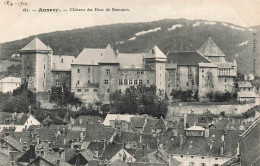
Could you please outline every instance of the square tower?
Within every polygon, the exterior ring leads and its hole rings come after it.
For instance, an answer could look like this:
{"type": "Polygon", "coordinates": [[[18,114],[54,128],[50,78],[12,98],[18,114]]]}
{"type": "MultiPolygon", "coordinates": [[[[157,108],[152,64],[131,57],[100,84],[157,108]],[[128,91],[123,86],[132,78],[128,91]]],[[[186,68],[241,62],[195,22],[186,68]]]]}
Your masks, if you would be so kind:
{"type": "Polygon", "coordinates": [[[145,61],[147,65],[148,65],[153,69],[155,70],[155,84],[158,90],[162,90],[160,91],[165,92],[165,64],[167,60],[167,58],[161,50],[155,45],[152,49],[149,50],[145,57],[145,61]]]}
{"type": "Polygon", "coordinates": [[[51,57],[53,53],[52,49],[48,46],[47,46],[41,41],[36,37],[28,44],[23,48],[20,50],[20,54],[22,58],[22,66],[21,83],[24,84],[24,83],[28,84],[28,88],[34,92],[45,92],[51,89],[51,57]]]}

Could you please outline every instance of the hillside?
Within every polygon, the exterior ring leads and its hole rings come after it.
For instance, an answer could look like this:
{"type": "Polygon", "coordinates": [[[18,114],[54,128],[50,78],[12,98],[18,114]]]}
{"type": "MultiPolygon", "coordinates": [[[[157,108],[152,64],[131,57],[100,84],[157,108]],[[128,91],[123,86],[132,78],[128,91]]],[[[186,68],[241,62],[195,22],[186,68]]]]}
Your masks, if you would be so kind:
{"type": "MultiPolygon", "coordinates": [[[[38,38],[48,45],[54,50],[54,54],[68,54],[76,57],[84,47],[95,48],[104,48],[109,42],[113,47],[115,49],[119,49],[120,52],[130,52],[134,53],[141,52],[145,52],[155,44],[165,53],[169,51],[180,51],[197,50],[210,35],[226,56],[227,61],[233,61],[234,57],[237,61],[239,70],[244,73],[252,73],[253,63],[253,31],[257,34],[260,30],[259,26],[248,28],[241,27],[233,24],[228,23],[199,20],[171,19],[157,21],[144,23],[133,23],[117,24],[98,26],[65,31],[60,31],[38,35],[38,38]]],[[[10,59],[12,54],[16,53],[36,36],[30,36],[30,37],[10,42],[0,44],[1,55],[0,53],[1,60],[10,59]]],[[[257,47],[257,62],[259,63],[259,47],[257,47]]],[[[254,38],[260,41],[259,34],[254,38]]],[[[259,65],[257,66],[257,71],[259,71],[259,65]]]]}

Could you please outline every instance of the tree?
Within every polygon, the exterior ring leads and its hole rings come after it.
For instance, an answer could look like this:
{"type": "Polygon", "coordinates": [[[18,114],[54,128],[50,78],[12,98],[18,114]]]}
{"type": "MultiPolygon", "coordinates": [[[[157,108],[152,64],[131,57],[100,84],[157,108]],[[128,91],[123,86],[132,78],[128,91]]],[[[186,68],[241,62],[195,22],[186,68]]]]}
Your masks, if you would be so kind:
{"type": "Polygon", "coordinates": [[[173,100],[179,99],[180,100],[183,102],[188,102],[193,100],[193,95],[192,97],[193,91],[191,90],[184,91],[180,90],[174,90],[174,88],[170,94],[171,97],[172,95],[173,100]]]}
{"type": "Polygon", "coordinates": [[[73,93],[71,93],[70,88],[65,85],[67,84],[63,84],[62,87],[58,87],[54,86],[51,88],[50,101],[51,102],[53,102],[57,104],[57,106],[62,107],[67,106],[68,104],[76,106],[76,108],[80,106],[82,103],[79,98],[75,98],[73,93]]]}
{"type": "Polygon", "coordinates": [[[29,112],[29,108],[30,106],[33,110],[34,109],[37,107],[36,97],[34,93],[27,88],[27,84],[22,84],[21,86],[16,89],[13,90],[13,93],[10,99],[5,103],[3,107],[3,111],[8,112],[26,112],[24,113],[29,112]]]}
{"type": "Polygon", "coordinates": [[[126,89],[125,93],[122,93],[118,91],[115,92],[110,94],[110,102],[112,106],[116,109],[116,113],[120,113],[122,114],[126,113],[133,114],[146,114],[151,115],[157,117],[165,117],[166,114],[168,109],[168,103],[166,99],[162,98],[162,95],[158,95],[157,92],[156,86],[152,86],[148,87],[141,85],[136,87],[133,86],[126,89]]]}

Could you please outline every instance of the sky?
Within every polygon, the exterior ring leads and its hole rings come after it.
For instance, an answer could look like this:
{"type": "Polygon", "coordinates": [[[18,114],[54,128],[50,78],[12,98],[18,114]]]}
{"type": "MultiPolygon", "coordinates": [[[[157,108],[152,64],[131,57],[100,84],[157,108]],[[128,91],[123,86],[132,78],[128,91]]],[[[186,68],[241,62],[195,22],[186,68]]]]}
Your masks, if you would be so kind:
{"type": "Polygon", "coordinates": [[[118,23],[146,22],[164,19],[171,19],[184,18],[192,20],[195,19],[203,19],[211,21],[220,21],[227,22],[246,27],[260,25],[260,0],[209,0],[205,1],[199,0],[94,0],[14,0],[0,0],[0,43],[21,39],[30,36],[50,32],[75,29],[99,25],[104,25],[118,23]],[[97,8],[102,9],[110,8],[125,9],[129,9],[129,11],[123,11],[119,12],[111,11],[95,11],[91,12],[69,11],[71,8],[85,9],[89,8],[93,9],[97,8]],[[39,8],[46,9],[60,9],[62,12],[39,12],[39,8]],[[16,5],[22,2],[27,3],[28,5],[20,7],[16,5]],[[24,9],[32,10],[29,12],[23,12],[24,9]],[[8,2],[13,4],[13,6],[6,4],[8,2]]]}

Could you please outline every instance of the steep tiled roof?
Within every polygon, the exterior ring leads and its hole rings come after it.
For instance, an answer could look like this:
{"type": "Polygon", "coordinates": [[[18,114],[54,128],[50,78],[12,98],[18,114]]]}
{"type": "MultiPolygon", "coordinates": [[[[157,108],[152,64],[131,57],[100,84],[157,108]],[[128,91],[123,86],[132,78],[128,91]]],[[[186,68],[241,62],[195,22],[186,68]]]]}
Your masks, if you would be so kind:
{"type": "Polygon", "coordinates": [[[0,82],[3,83],[21,83],[21,78],[19,77],[5,77],[1,79],[0,82]]]}
{"type": "Polygon", "coordinates": [[[198,115],[196,114],[187,114],[186,122],[185,126],[187,123],[189,126],[190,127],[194,125],[194,123],[198,123],[198,115]]]}
{"type": "Polygon", "coordinates": [[[209,60],[199,53],[194,51],[185,51],[181,52],[172,52],[167,55],[168,58],[167,61],[169,64],[172,60],[173,63],[177,63],[178,66],[198,66],[199,63],[212,63],[209,60]]]}
{"type": "Polygon", "coordinates": [[[20,141],[20,137],[23,144],[24,141],[25,142],[29,143],[31,140],[30,136],[31,138],[30,131],[24,131],[22,132],[10,132],[10,135],[15,139],[18,141],[20,141]]]}
{"type": "Polygon", "coordinates": [[[147,155],[152,153],[156,151],[155,150],[144,148],[143,149],[141,148],[139,149],[126,149],[127,152],[133,156],[136,160],[136,162],[146,161],[149,162],[149,160],[147,156],[147,155]]]}
{"type": "Polygon", "coordinates": [[[226,62],[214,62],[215,65],[220,69],[229,69],[233,68],[232,65],[232,63],[226,62]]]}
{"type": "Polygon", "coordinates": [[[88,146],[87,145],[87,150],[88,148],[91,152],[95,153],[96,151],[97,149],[98,151],[99,157],[103,152],[105,147],[105,143],[103,142],[90,142],[88,146]]]}
{"type": "Polygon", "coordinates": [[[99,64],[118,64],[119,62],[115,55],[115,52],[114,51],[109,44],[108,44],[104,52],[104,55],[102,55],[101,60],[100,59],[99,64]]]}
{"type": "Polygon", "coordinates": [[[99,141],[104,140],[109,141],[115,133],[117,131],[113,128],[106,127],[100,124],[87,124],[86,127],[86,141],[99,141]]]}
{"type": "Polygon", "coordinates": [[[164,119],[162,117],[156,122],[155,127],[155,129],[160,129],[165,130],[166,129],[166,125],[164,119]]]}
{"type": "Polygon", "coordinates": [[[210,36],[204,43],[198,51],[205,56],[225,56],[221,50],[220,50],[216,44],[212,39],[210,36]]]}
{"type": "Polygon", "coordinates": [[[19,51],[24,51],[39,50],[45,50],[43,51],[48,50],[52,50],[51,48],[47,46],[40,40],[36,37],[37,38],[35,38],[23,48],[19,51]]]}
{"type": "Polygon", "coordinates": [[[102,159],[105,160],[105,159],[109,160],[117,153],[123,148],[123,144],[119,144],[111,143],[113,144],[109,144],[108,148],[107,146],[102,156],[102,159]]]}
{"type": "Polygon", "coordinates": [[[170,142],[166,145],[167,144],[163,145],[168,147],[167,148],[165,147],[171,155],[172,154],[193,155],[219,157],[223,156],[224,157],[232,157],[237,154],[236,153],[236,149],[238,145],[239,137],[239,135],[243,133],[243,131],[237,130],[227,130],[226,133],[224,140],[225,140],[225,146],[223,155],[220,154],[221,142],[221,138],[224,133],[224,130],[210,130],[210,133],[208,138],[203,137],[189,136],[184,137],[182,146],[180,146],[180,138],[178,137],[174,137],[173,141],[170,142]],[[210,145],[209,147],[210,141],[212,144],[212,148],[210,151],[210,145]]]}
{"type": "Polygon", "coordinates": [[[58,129],[51,129],[47,127],[43,127],[45,128],[39,128],[35,129],[35,134],[38,135],[39,135],[39,139],[42,141],[48,140],[48,141],[52,142],[56,140],[56,134],[58,131],[58,129]]]}
{"type": "Polygon", "coordinates": [[[23,151],[23,148],[20,142],[19,142],[11,136],[6,136],[8,137],[5,137],[1,140],[3,140],[13,147],[14,148],[21,152],[23,151]]]}
{"type": "Polygon", "coordinates": [[[142,128],[144,125],[145,121],[145,117],[131,117],[131,120],[130,118],[132,126],[135,128],[142,128]]]}
{"type": "Polygon", "coordinates": [[[77,56],[75,60],[72,64],[85,65],[98,65],[99,61],[100,61],[102,56],[104,55],[105,49],[93,48],[84,48],[81,53],[77,56]]]}
{"type": "Polygon", "coordinates": [[[14,113],[0,112],[0,124],[11,124],[20,125],[24,125],[27,120],[29,116],[29,114],[21,113],[16,113],[16,114],[14,113]]]}
{"type": "Polygon", "coordinates": [[[75,120],[74,124],[76,125],[80,125],[80,118],[82,122],[81,126],[82,125],[85,126],[87,124],[95,124],[102,123],[103,119],[101,117],[97,116],[86,116],[82,115],[77,118],[75,120]]]}
{"type": "Polygon", "coordinates": [[[153,135],[148,134],[144,134],[133,132],[126,132],[122,131],[121,134],[121,136],[118,134],[115,139],[114,141],[117,143],[126,143],[135,142],[139,148],[142,148],[142,146],[148,147],[152,149],[155,149],[157,145],[157,138],[152,136],[153,135]]]}
{"type": "Polygon", "coordinates": [[[202,67],[211,68],[217,68],[217,65],[213,63],[198,63],[199,67],[204,68],[202,67]]]}
{"type": "Polygon", "coordinates": [[[0,158],[1,164],[0,165],[5,166],[6,165],[10,165],[11,161],[9,156],[5,154],[0,151],[0,158]]]}
{"type": "Polygon", "coordinates": [[[80,139],[80,135],[81,131],[78,131],[68,130],[66,137],[67,141],[68,140],[80,139]]]}
{"type": "Polygon", "coordinates": [[[156,126],[155,126],[158,120],[159,119],[149,118],[147,119],[147,123],[145,123],[143,133],[151,133],[153,128],[154,130],[156,126]]]}
{"type": "Polygon", "coordinates": [[[55,71],[70,71],[71,69],[71,65],[75,59],[75,57],[74,56],[64,55],[53,55],[52,58],[52,70],[55,71]]]}
{"type": "Polygon", "coordinates": [[[143,59],[144,55],[143,53],[137,54],[131,54],[123,53],[119,53],[117,56],[117,58],[120,64],[120,68],[123,69],[139,68],[140,69],[144,68],[144,64],[145,66],[143,59]]]}
{"type": "Polygon", "coordinates": [[[151,48],[145,56],[145,58],[153,58],[166,59],[167,58],[161,50],[155,45],[152,49],[151,48]]]}

